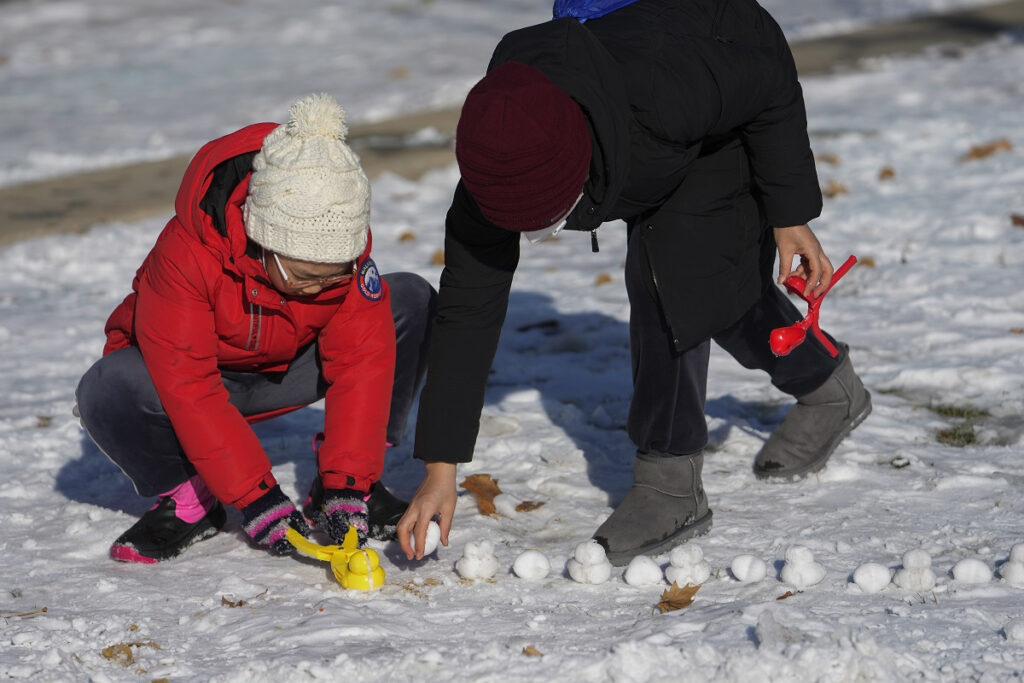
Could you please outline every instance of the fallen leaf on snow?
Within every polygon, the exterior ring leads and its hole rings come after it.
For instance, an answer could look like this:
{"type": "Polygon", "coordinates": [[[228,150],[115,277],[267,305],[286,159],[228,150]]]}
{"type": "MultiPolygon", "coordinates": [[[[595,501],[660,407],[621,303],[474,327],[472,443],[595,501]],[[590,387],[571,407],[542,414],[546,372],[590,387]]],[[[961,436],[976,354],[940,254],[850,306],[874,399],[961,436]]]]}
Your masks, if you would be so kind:
{"type": "Polygon", "coordinates": [[[536,657],[543,657],[544,655],[532,645],[524,647],[522,653],[527,656],[536,657]]]}
{"type": "Polygon", "coordinates": [[[894,178],[896,174],[895,170],[890,166],[885,166],[879,171],[878,178],[881,181],[889,180],[894,178]]]}
{"type": "Polygon", "coordinates": [[[815,156],[816,161],[833,165],[839,165],[839,160],[838,156],[832,153],[823,153],[815,156]]]}
{"type": "Polygon", "coordinates": [[[546,503],[535,501],[524,501],[517,505],[515,509],[518,512],[526,512],[534,510],[541,507],[546,503]]]}
{"type": "Polygon", "coordinates": [[[481,514],[491,516],[496,516],[496,509],[494,503],[494,497],[502,493],[498,485],[497,480],[492,479],[489,474],[482,473],[467,476],[460,486],[470,491],[476,498],[478,510],[481,514]]]}
{"type": "Polygon", "coordinates": [[[431,260],[431,264],[436,265],[443,266],[445,262],[445,256],[443,250],[438,250],[433,253],[431,260]]]}
{"type": "Polygon", "coordinates": [[[991,142],[972,146],[968,151],[961,159],[961,161],[968,161],[984,159],[1000,151],[1012,151],[1013,147],[1008,138],[1002,138],[991,142]]]}
{"type": "Polygon", "coordinates": [[[1024,328],[1016,327],[1010,329],[1011,334],[1018,334],[1016,335],[1024,334],[1024,328]]]}
{"type": "Polygon", "coordinates": [[[103,649],[100,654],[108,660],[117,662],[126,667],[134,663],[134,654],[132,650],[133,647],[151,647],[159,651],[163,649],[154,641],[148,640],[116,644],[103,649]]]}
{"type": "Polygon", "coordinates": [[[783,594],[777,597],[776,600],[783,600],[803,592],[798,590],[799,591],[787,591],[783,594]]]}
{"type": "Polygon", "coordinates": [[[401,243],[411,242],[416,240],[417,238],[415,234],[411,232],[404,232],[399,236],[398,241],[401,243]]]}
{"type": "Polygon", "coordinates": [[[661,599],[657,606],[661,613],[683,609],[693,603],[694,596],[701,586],[687,583],[684,587],[680,587],[674,582],[671,586],[662,593],[661,599]]]}
{"type": "Polygon", "coordinates": [[[870,268],[875,268],[877,265],[875,260],[871,257],[864,257],[858,260],[858,265],[870,268]]]}
{"type": "Polygon", "coordinates": [[[848,188],[842,184],[830,179],[826,185],[822,190],[823,195],[828,198],[833,198],[839,195],[844,195],[849,193],[848,188]]]}
{"type": "Polygon", "coordinates": [[[1013,213],[1011,216],[1011,221],[1012,225],[1019,227],[1024,227],[1024,215],[1013,213]]]}
{"type": "Polygon", "coordinates": [[[236,601],[232,601],[225,597],[227,596],[222,596],[221,600],[221,604],[228,607],[233,608],[243,607],[247,602],[243,599],[236,601]]]}

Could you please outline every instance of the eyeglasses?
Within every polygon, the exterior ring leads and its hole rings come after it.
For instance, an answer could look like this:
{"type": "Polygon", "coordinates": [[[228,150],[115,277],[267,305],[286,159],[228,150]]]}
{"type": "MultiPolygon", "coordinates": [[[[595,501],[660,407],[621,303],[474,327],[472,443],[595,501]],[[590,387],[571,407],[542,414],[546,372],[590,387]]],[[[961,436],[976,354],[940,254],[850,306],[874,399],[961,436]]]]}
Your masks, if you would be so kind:
{"type": "Polygon", "coordinates": [[[568,217],[576,207],[583,197],[582,190],[580,194],[566,212],[554,223],[548,227],[538,230],[523,232],[531,244],[536,244],[552,238],[558,235],[566,226],[568,217]]]}
{"type": "MultiPolygon", "coordinates": [[[[306,289],[310,287],[317,286],[322,288],[341,281],[351,276],[352,272],[353,262],[347,263],[342,272],[320,278],[298,279],[290,277],[280,260],[277,252],[271,252],[272,256],[282,280],[290,287],[297,289],[306,289]]],[[[264,249],[263,254],[263,261],[266,270],[266,253],[264,249]]]]}

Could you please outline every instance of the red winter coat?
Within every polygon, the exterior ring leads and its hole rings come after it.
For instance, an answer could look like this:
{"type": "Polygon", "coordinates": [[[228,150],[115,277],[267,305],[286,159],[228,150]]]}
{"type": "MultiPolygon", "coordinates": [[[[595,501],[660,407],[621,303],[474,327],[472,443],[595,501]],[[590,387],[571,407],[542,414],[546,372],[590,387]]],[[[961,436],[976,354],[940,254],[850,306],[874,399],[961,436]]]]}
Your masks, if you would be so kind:
{"type": "Polygon", "coordinates": [[[366,295],[359,287],[361,267],[369,257],[370,242],[358,260],[355,277],[310,297],[290,297],[273,289],[260,259],[246,254],[247,240],[241,215],[250,179],[246,168],[241,171],[239,184],[219,190],[227,198],[219,224],[199,205],[210,189],[217,164],[259,150],[265,137],[278,124],[264,123],[250,126],[204,145],[190,163],[176,198],[175,213],[135,276],[132,292],[112,313],[107,323],[104,354],[129,346],[139,347],[160,398],[186,454],[216,498],[241,509],[275,483],[268,458],[248,422],[230,402],[219,371],[282,372],[302,347],[316,340],[328,386],[324,421],[326,438],[319,451],[319,468],[326,487],[368,489],[382,471],[395,359],[395,333],[386,284],[379,293],[366,295]]]}

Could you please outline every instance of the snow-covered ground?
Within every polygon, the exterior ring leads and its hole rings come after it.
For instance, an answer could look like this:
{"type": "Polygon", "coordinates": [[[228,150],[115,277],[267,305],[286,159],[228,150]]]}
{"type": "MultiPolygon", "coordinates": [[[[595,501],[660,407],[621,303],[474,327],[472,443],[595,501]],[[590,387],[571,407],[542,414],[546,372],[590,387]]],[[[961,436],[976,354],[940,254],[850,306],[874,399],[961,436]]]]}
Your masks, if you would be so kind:
{"type": "MultiPolygon", "coordinates": [[[[331,4],[315,0],[0,0],[0,186],[88,169],[190,153],[208,139],[255,121],[278,120],[291,101],[309,92],[324,90],[338,97],[354,122],[377,120],[412,111],[458,105],[473,82],[481,76],[493,46],[504,32],[550,18],[551,2],[543,0],[348,0],[331,4]]],[[[980,0],[768,0],[763,4],[775,13],[791,39],[847,30],[880,20],[985,3],[980,0]]]]}
{"type": "MultiPolygon", "coordinates": [[[[246,544],[235,514],[224,532],[171,562],[150,566],[119,565],[107,559],[108,544],[148,507],[121,473],[87,441],[70,412],[76,380],[101,352],[103,323],[167,218],[96,227],[85,235],[30,240],[0,251],[0,676],[41,680],[456,680],[698,681],[1007,680],[1024,676],[1024,590],[1002,580],[1012,545],[1024,541],[1024,289],[1024,231],[1010,217],[1024,212],[1022,146],[1024,43],[1016,35],[964,52],[873,62],[861,73],[804,80],[821,182],[848,190],[829,200],[815,228],[837,265],[851,252],[863,260],[830,294],[822,310],[823,324],[851,345],[854,362],[873,395],[875,409],[818,476],[793,484],[760,483],[751,472],[752,458],[788,407],[787,398],[717,349],[713,353],[707,412],[712,436],[704,474],[716,524],[697,542],[713,572],[689,607],[663,614],[654,609],[667,585],[629,586],[618,568],[604,585],[582,586],[566,576],[566,562],[628,489],[632,448],[622,429],[630,388],[621,224],[603,227],[599,255],[583,234],[525,248],[487,398],[476,459],[459,474],[488,473],[508,495],[497,518],[480,516],[468,492],[460,498],[450,546],[421,562],[408,563],[393,545],[378,545],[389,580],[377,593],[343,592],[324,563],[270,556],[246,544]],[[926,550],[938,583],[925,592],[890,586],[870,595],[851,581],[854,570],[869,561],[896,570],[905,551],[926,550]],[[500,565],[493,580],[462,581],[453,568],[467,542],[492,542],[500,565]],[[787,549],[806,547],[826,572],[823,582],[799,590],[779,579],[787,549]],[[511,573],[512,562],[526,548],[541,551],[553,567],[546,579],[530,582],[511,573]],[[740,584],[728,568],[741,553],[768,563],[764,580],[740,584]],[[973,557],[996,575],[981,584],[953,578],[953,565],[973,557]],[[989,157],[963,161],[972,147],[1005,139],[989,157]],[[534,511],[514,512],[515,500],[542,502],[534,511]]],[[[457,173],[445,168],[415,183],[387,175],[374,184],[375,258],[385,271],[413,270],[436,284],[441,269],[431,263],[457,173]]],[[[293,95],[327,85],[294,62],[280,65],[283,85],[255,96],[239,79],[231,92],[261,105],[227,115],[200,92],[173,107],[110,112],[111,131],[182,128],[177,141],[217,135],[252,111],[279,120],[293,95]]],[[[77,32],[64,14],[90,16],[97,6],[129,16],[135,3],[0,3],[1,51],[34,50],[26,27],[9,43],[9,15],[54,12],[53,27],[78,47],[108,39],[148,41],[143,30],[105,32],[104,22],[83,18],[77,32]]],[[[301,498],[315,471],[308,443],[323,414],[316,406],[258,426],[286,492],[301,498]]],[[[526,3],[438,3],[387,6],[447,13],[482,25],[478,48],[525,13],[526,3]]],[[[51,150],[56,133],[84,135],[72,109],[97,94],[92,86],[65,93],[64,128],[33,121],[10,142],[27,150],[51,150]]],[[[410,496],[422,474],[407,442],[390,454],[384,479],[400,495],[410,496]]],[[[372,50],[389,65],[430,63],[398,43],[372,50]]],[[[128,136],[106,143],[117,162],[140,152],[128,136]]],[[[0,88],[1,127],[17,102],[7,81],[0,88]]],[[[365,115],[389,105],[351,91],[365,115]]],[[[210,3],[211,17],[251,6],[210,3]]],[[[196,20],[193,49],[211,20],[196,20]]],[[[128,78],[115,59],[109,66],[111,78],[128,78]]],[[[476,55],[459,60],[468,81],[476,55]]],[[[279,16],[279,34],[298,18],[279,16]]],[[[169,11],[159,22],[186,21],[169,11]]]]}

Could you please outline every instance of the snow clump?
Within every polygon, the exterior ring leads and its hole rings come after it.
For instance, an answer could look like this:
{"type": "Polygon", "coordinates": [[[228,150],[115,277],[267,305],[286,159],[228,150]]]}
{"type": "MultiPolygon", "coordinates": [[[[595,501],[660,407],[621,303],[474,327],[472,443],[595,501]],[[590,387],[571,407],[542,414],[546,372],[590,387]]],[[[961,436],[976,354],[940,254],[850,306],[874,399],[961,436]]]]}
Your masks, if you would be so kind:
{"type": "Polygon", "coordinates": [[[952,569],[953,578],[958,581],[971,584],[980,584],[990,582],[993,576],[992,571],[987,564],[980,560],[975,558],[966,558],[957,562],[952,569]]]}
{"type": "Polygon", "coordinates": [[[903,568],[897,571],[893,580],[899,587],[913,591],[926,591],[931,589],[935,586],[936,577],[931,568],[931,556],[922,549],[915,549],[905,553],[902,558],[903,568]]]}
{"type": "Polygon", "coordinates": [[[550,570],[550,563],[547,557],[537,550],[526,550],[518,555],[513,564],[513,571],[517,577],[529,580],[537,581],[546,577],[550,570]]]}
{"type": "Polygon", "coordinates": [[[890,584],[892,577],[892,571],[887,567],[878,563],[869,562],[861,565],[853,572],[853,581],[864,593],[871,594],[879,592],[890,584]]]}
{"type": "Polygon", "coordinates": [[[781,580],[799,589],[811,586],[821,582],[825,578],[826,571],[824,567],[816,562],[810,549],[803,546],[792,546],[785,553],[785,563],[781,572],[781,580]]]}
{"type": "MultiPolygon", "coordinates": [[[[438,524],[434,521],[430,521],[427,528],[424,545],[424,557],[428,556],[436,550],[440,541],[440,529],[438,524]]],[[[415,538],[414,534],[410,534],[410,545],[415,547],[415,538]]]]}
{"type": "Polygon", "coordinates": [[[767,563],[760,558],[749,554],[741,554],[733,558],[730,566],[730,570],[734,577],[741,582],[746,583],[753,583],[758,582],[764,579],[767,573],[767,563]]]}
{"type": "Polygon", "coordinates": [[[680,587],[688,584],[699,585],[708,580],[711,573],[710,565],[705,561],[702,549],[695,544],[691,543],[675,547],[670,554],[670,565],[665,570],[665,577],[670,584],[674,583],[680,587]]]}
{"type": "Polygon", "coordinates": [[[1020,588],[1024,588],[1024,543],[1019,543],[1014,545],[1011,549],[1009,561],[1003,564],[1000,568],[1000,575],[1006,583],[1014,587],[1020,588]]]}
{"type": "Polygon", "coordinates": [[[498,561],[494,553],[493,544],[488,541],[479,541],[466,543],[463,555],[456,563],[456,570],[464,579],[491,579],[495,574],[498,567],[498,561]]]}
{"type": "Polygon", "coordinates": [[[1012,620],[1005,625],[1004,630],[1004,634],[1007,640],[1017,642],[1024,642],[1024,618],[1018,618],[1012,620]]]}
{"type": "Polygon", "coordinates": [[[573,558],[570,558],[567,564],[567,568],[571,578],[575,581],[586,584],[602,584],[610,578],[612,568],[603,548],[597,541],[591,539],[576,545],[573,558]]]}
{"type": "Polygon", "coordinates": [[[644,555],[638,555],[630,561],[624,573],[624,579],[626,583],[632,586],[640,586],[658,584],[662,583],[663,579],[663,574],[660,565],[653,559],[644,555]]]}

